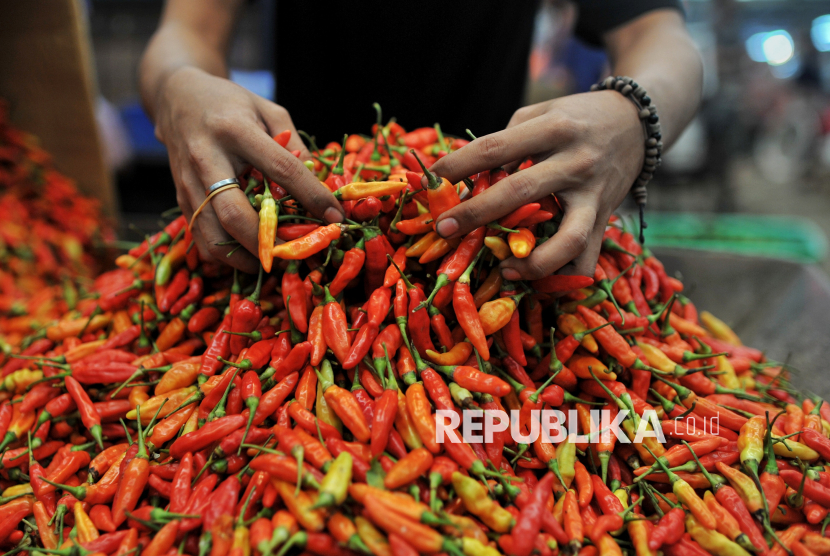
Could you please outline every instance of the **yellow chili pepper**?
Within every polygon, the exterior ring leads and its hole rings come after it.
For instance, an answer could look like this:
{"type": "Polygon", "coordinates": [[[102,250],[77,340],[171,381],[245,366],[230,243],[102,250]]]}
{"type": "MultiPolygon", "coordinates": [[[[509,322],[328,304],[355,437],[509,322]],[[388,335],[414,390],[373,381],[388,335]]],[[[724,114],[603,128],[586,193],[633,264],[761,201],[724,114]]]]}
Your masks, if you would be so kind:
{"type": "Polygon", "coordinates": [[[181,433],[182,436],[198,429],[198,411],[194,410],[183,426],[181,433]]]}
{"type": "Polygon", "coordinates": [[[484,243],[493,254],[494,256],[500,260],[504,260],[512,256],[512,253],[506,241],[502,238],[498,236],[489,236],[485,238],[484,243]]]}
{"type": "Polygon", "coordinates": [[[714,516],[705,503],[697,494],[688,482],[679,478],[671,484],[673,492],[681,503],[686,506],[699,523],[709,529],[716,529],[717,525],[717,521],[714,516]]]}
{"type": "Polygon", "coordinates": [[[393,195],[398,193],[409,185],[406,181],[379,181],[375,182],[352,182],[340,188],[334,192],[334,196],[338,199],[344,201],[354,201],[366,198],[372,196],[379,198],[388,195],[393,195]]]}
{"type": "Polygon", "coordinates": [[[20,369],[11,373],[4,378],[0,384],[0,391],[4,391],[16,394],[22,394],[29,385],[43,377],[43,371],[27,369],[20,369]]]}
{"type": "Polygon", "coordinates": [[[730,388],[735,389],[740,388],[740,382],[732,365],[726,356],[721,355],[716,358],[717,369],[721,374],[717,375],[719,384],[726,388],[730,388]]]}
{"type": "Polygon", "coordinates": [[[556,473],[558,469],[558,474],[562,481],[566,490],[569,489],[575,475],[576,446],[572,435],[568,435],[563,442],[556,446],[556,457],[549,462],[549,466],[554,465],[556,473]]]}
{"type": "Polygon", "coordinates": [[[258,240],[258,252],[263,269],[267,274],[271,271],[273,259],[272,249],[275,241],[278,223],[278,210],[276,202],[273,197],[268,186],[266,184],[260,206],[259,217],[258,240]]]}
{"type": "MultiPolygon", "coordinates": [[[[784,441],[774,443],[773,448],[775,455],[788,458],[798,458],[804,461],[811,462],[819,459],[819,454],[814,450],[799,442],[793,441],[790,439],[785,439],[784,441]]],[[[774,436],[773,435],[773,439],[779,438],[774,436]]]]}
{"type": "Polygon", "coordinates": [[[361,516],[355,517],[355,523],[359,537],[369,549],[374,556],[393,556],[389,544],[383,534],[370,522],[361,516]]]}
{"type": "Polygon", "coordinates": [[[636,556],[657,556],[656,551],[652,551],[648,546],[649,529],[645,522],[639,520],[635,520],[628,523],[626,527],[635,549],[636,556]]]}
{"type": "Polygon", "coordinates": [[[528,228],[519,228],[517,232],[512,232],[508,234],[508,244],[513,255],[518,258],[525,258],[529,256],[536,244],[536,239],[533,233],[528,228]]]}
{"type": "Polygon", "coordinates": [[[646,357],[650,366],[667,373],[673,373],[679,368],[682,374],[683,369],[662,352],[659,348],[644,342],[637,341],[637,345],[642,351],[646,357]]]}
{"type": "Polygon", "coordinates": [[[478,481],[455,471],[452,476],[453,487],[467,510],[478,518],[494,531],[500,533],[505,533],[510,530],[513,520],[513,515],[489,497],[488,489],[478,481]]]}
{"type": "MultiPolygon", "coordinates": [[[[509,323],[517,305],[511,297],[503,297],[482,304],[479,310],[479,317],[485,335],[490,335],[500,330],[509,323]]],[[[499,273],[494,270],[493,273],[499,273]]]]}
{"type": "MultiPolygon", "coordinates": [[[[250,556],[251,552],[249,539],[250,535],[249,528],[244,526],[237,526],[234,530],[232,546],[230,554],[237,556],[250,556]]],[[[266,186],[266,192],[268,189],[266,186]]]]}
{"type": "MultiPolygon", "coordinates": [[[[589,328],[575,315],[571,313],[562,313],[557,320],[557,328],[565,334],[572,335],[586,331],[589,328]]],[[[581,346],[590,352],[596,354],[598,351],[598,345],[592,334],[586,334],[581,341],[581,346]]]]}
{"type": "Polygon", "coordinates": [[[764,445],[764,439],[766,432],[766,418],[761,416],[755,416],[750,419],[741,427],[737,445],[740,455],[740,461],[745,468],[751,469],[756,476],[758,472],[758,467],[765,454],[764,445]]]}
{"type": "Polygon", "coordinates": [[[97,529],[89,516],[84,510],[81,502],[75,502],[73,509],[75,522],[75,529],[77,533],[78,541],[82,543],[88,543],[98,538],[100,535],[97,529]]]}
{"type": "Polygon", "coordinates": [[[320,484],[318,499],[314,507],[323,507],[336,506],[341,504],[345,501],[352,478],[352,473],[353,459],[349,452],[343,451],[335,459],[320,484]]]}
{"type": "Polygon", "coordinates": [[[344,427],[341,420],[331,408],[326,400],[323,392],[322,383],[318,381],[317,385],[316,408],[316,415],[320,421],[335,427],[341,433],[344,427]]]}
{"type": "Polygon", "coordinates": [[[708,332],[714,337],[735,346],[741,346],[743,345],[737,334],[725,323],[707,311],[702,311],[699,316],[701,322],[708,332]]]}
{"type": "Polygon", "coordinates": [[[32,494],[33,490],[30,483],[24,483],[9,487],[2,492],[2,498],[13,496],[17,496],[23,494],[32,494]]]}
{"type": "MultiPolygon", "coordinates": [[[[197,391],[197,386],[190,386],[155,396],[149,399],[140,406],[142,424],[149,424],[156,412],[161,408],[157,420],[167,416],[183,402],[187,400],[197,391]]],[[[137,411],[134,409],[127,413],[127,419],[134,420],[137,418],[137,411]]]]}
{"type": "Polygon", "coordinates": [[[409,414],[406,404],[406,396],[398,389],[398,408],[395,420],[395,427],[402,438],[406,446],[411,450],[423,447],[423,443],[409,414]]]}
{"type": "Polygon", "coordinates": [[[743,501],[750,513],[755,513],[764,510],[764,505],[762,495],[751,478],[738,470],[730,467],[721,462],[717,462],[716,467],[721,474],[724,475],[743,501]]]}
{"type": "Polygon", "coordinates": [[[325,527],[325,514],[323,509],[313,509],[314,504],[314,500],[310,494],[302,490],[297,493],[295,485],[276,479],[272,479],[271,483],[277,491],[288,509],[291,513],[304,528],[311,531],[322,531],[325,527]]]}
{"type": "Polygon", "coordinates": [[[706,551],[716,556],[751,556],[748,552],[725,536],[714,529],[710,529],[702,526],[693,515],[687,515],[685,522],[687,531],[698,544],[706,551]]]}
{"type": "Polygon", "coordinates": [[[464,537],[466,538],[462,538],[462,550],[465,556],[501,556],[501,554],[498,550],[475,539],[464,537]]]}

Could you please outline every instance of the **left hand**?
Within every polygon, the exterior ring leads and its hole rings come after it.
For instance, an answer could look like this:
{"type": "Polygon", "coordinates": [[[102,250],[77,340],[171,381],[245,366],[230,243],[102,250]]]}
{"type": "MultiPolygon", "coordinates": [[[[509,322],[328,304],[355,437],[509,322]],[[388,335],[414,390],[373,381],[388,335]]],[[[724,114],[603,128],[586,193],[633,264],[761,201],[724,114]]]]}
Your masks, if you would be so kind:
{"type": "Polygon", "coordinates": [[[568,96],[517,110],[505,130],[482,137],[437,161],[430,170],[455,183],[478,172],[505,165],[509,172],[530,156],[533,166],[509,176],[479,195],[462,203],[438,217],[437,232],[445,238],[454,238],[494,221],[527,203],[535,202],[546,195],[555,194],[565,214],[558,232],[524,259],[510,258],[500,263],[502,275],[507,280],[535,280],[563,269],[562,273],[592,276],[608,219],[624,199],[642,168],[644,156],[644,137],[636,106],[616,91],[603,91],[568,96]]]}

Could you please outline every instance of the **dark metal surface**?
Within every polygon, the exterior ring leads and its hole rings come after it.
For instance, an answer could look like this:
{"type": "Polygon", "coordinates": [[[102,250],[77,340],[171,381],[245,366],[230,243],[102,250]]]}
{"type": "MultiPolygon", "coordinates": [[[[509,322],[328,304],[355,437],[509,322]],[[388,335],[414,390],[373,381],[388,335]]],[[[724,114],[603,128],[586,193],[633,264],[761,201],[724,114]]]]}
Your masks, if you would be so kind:
{"type": "Polygon", "coordinates": [[[768,357],[780,361],[787,361],[800,372],[794,376],[794,381],[800,388],[810,390],[826,399],[830,398],[830,374],[826,368],[830,359],[830,281],[824,272],[816,267],[775,260],[734,256],[691,250],[655,250],[655,254],[664,264],[669,275],[679,270],[687,287],[687,293],[699,310],[708,310],[734,328],[745,344],[765,351],[768,357]]]}

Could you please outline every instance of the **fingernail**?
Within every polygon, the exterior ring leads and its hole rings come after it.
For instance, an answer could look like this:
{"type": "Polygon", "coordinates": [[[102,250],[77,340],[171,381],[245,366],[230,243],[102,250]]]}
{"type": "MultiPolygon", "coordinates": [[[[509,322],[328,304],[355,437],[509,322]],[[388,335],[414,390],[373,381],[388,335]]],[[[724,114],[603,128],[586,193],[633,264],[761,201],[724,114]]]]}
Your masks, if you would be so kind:
{"type": "Polygon", "coordinates": [[[440,236],[446,238],[451,236],[458,231],[459,225],[457,221],[453,218],[446,218],[437,223],[436,230],[440,236]]]}
{"type": "Polygon", "coordinates": [[[521,277],[519,273],[515,269],[509,268],[502,268],[501,271],[502,276],[505,280],[514,281],[519,280],[521,277]]]}
{"type": "Polygon", "coordinates": [[[341,223],[343,220],[343,216],[335,207],[330,207],[325,211],[323,216],[324,220],[330,224],[337,223],[341,223]]]}

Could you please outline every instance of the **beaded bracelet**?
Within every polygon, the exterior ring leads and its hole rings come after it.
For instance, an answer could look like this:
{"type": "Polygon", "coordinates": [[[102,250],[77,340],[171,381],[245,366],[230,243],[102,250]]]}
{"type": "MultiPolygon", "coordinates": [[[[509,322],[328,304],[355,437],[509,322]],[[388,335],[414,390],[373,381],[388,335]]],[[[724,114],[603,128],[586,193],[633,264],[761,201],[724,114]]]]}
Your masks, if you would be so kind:
{"type": "Polygon", "coordinates": [[[631,188],[631,192],[639,208],[640,226],[640,243],[644,242],[643,231],[647,226],[644,220],[644,210],[647,200],[647,193],[646,186],[653,176],[654,172],[661,164],[661,158],[663,145],[660,124],[656,108],[644,89],[631,78],[623,76],[609,76],[604,80],[591,86],[591,91],[608,90],[616,90],[627,98],[637,107],[645,135],[645,155],[643,168],[631,188]]]}

